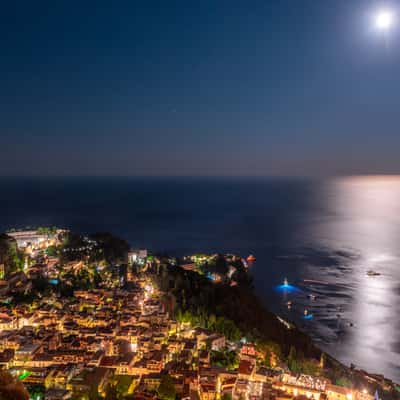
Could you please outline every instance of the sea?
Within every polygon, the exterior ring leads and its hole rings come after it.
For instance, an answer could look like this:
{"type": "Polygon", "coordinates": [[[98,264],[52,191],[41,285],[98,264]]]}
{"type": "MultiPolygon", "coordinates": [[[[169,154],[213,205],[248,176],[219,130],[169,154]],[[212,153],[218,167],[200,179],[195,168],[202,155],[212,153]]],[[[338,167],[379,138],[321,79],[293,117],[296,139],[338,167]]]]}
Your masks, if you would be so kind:
{"type": "Polygon", "coordinates": [[[347,365],[353,364],[370,372],[382,374],[400,383],[400,176],[355,176],[319,180],[282,178],[11,178],[0,178],[0,230],[33,226],[58,226],[85,233],[108,231],[125,238],[135,248],[146,248],[154,252],[183,255],[199,252],[237,253],[245,257],[252,253],[257,261],[250,267],[257,293],[268,308],[283,318],[294,322],[314,339],[318,346],[347,365]],[[373,277],[368,271],[376,272],[373,277]]]}

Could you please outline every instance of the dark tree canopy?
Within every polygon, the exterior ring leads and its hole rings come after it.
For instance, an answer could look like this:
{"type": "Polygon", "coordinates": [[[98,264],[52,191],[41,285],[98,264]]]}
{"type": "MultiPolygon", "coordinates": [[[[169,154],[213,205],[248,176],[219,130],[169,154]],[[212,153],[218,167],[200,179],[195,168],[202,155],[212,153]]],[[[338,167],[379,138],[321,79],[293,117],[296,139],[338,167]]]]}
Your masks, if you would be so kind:
{"type": "Polygon", "coordinates": [[[169,375],[165,375],[161,378],[161,382],[157,392],[159,396],[162,400],[174,400],[176,395],[176,392],[174,384],[172,379],[169,375]]]}
{"type": "Polygon", "coordinates": [[[127,254],[130,248],[130,247],[128,242],[109,233],[96,233],[90,236],[98,243],[98,245],[102,250],[105,260],[110,263],[122,263],[126,261],[127,254]]]}
{"type": "Polygon", "coordinates": [[[29,400],[29,394],[22,383],[17,380],[8,373],[4,371],[0,371],[0,400],[29,400]]]}
{"type": "Polygon", "coordinates": [[[19,270],[23,268],[23,255],[18,249],[16,240],[14,238],[3,233],[4,234],[0,234],[0,265],[4,263],[6,275],[19,270]]]}

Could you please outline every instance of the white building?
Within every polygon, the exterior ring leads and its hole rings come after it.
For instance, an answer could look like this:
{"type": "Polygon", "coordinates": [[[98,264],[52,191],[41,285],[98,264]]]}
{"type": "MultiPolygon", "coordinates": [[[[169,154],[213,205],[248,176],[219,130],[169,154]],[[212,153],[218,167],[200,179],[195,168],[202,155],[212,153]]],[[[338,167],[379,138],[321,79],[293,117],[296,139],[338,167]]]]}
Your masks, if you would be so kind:
{"type": "Polygon", "coordinates": [[[129,252],[128,253],[128,262],[131,264],[140,262],[138,263],[140,263],[144,262],[148,255],[147,249],[141,249],[137,250],[133,250],[129,252]]]}

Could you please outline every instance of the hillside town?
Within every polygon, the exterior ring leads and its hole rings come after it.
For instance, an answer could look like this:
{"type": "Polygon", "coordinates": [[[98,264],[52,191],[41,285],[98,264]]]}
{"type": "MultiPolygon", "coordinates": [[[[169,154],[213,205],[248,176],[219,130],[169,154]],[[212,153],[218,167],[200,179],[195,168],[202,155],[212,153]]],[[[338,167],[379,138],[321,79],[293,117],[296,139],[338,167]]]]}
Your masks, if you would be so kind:
{"type": "MultiPolygon", "coordinates": [[[[176,316],[174,300],[157,283],[149,271],[158,269],[157,259],[149,255],[146,250],[128,251],[126,268],[97,264],[98,274],[110,267],[104,279],[94,287],[74,287],[66,296],[57,289],[72,273],[80,277],[87,266],[81,255],[98,248],[98,242],[86,236],[77,248],[65,247],[61,251],[80,253],[74,261],[60,261],[60,246],[57,253],[48,250],[61,245],[66,230],[54,230],[50,231],[10,232],[9,237],[13,238],[22,257],[21,269],[10,273],[7,266],[1,263],[0,298],[0,367],[27,388],[32,399],[58,400],[125,399],[150,400],[154,399],[229,400],[294,399],[371,400],[380,396],[369,387],[362,389],[335,383],[320,373],[312,375],[291,371],[288,364],[272,351],[267,354],[257,344],[242,337],[229,336],[176,316]]],[[[220,271],[210,274],[210,280],[216,285],[227,279],[228,286],[239,284],[233,278],[233,270],[229,267],[226,278],[220,271]]],[[[178,268],[199,271],[199,256],[190,256],[178,268]]]]}

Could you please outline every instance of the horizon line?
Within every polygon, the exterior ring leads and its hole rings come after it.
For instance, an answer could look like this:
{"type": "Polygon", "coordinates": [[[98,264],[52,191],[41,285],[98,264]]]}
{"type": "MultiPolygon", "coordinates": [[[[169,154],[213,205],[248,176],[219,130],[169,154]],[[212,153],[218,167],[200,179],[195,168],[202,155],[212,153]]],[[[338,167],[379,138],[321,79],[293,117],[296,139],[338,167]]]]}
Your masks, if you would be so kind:
{"type": "Polygon", "coordinates": [[[102,179],[106,178],[115,179],[324,179],[347,178],[400,178],[400,173],[388,173],[382,174],[370,173],[361,173],[357,174],[344,174],[310,175],[283,175],[278,174],[274,175],[195,175],[125,175],[96,175],[98,174],[90,175],[61,175],[35,175],[0,175],[0,179],[86,179],[102,179]]]}

